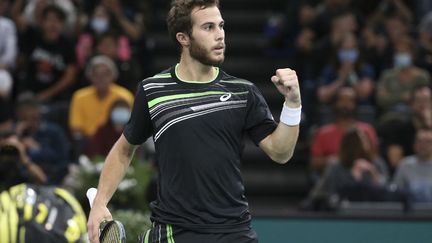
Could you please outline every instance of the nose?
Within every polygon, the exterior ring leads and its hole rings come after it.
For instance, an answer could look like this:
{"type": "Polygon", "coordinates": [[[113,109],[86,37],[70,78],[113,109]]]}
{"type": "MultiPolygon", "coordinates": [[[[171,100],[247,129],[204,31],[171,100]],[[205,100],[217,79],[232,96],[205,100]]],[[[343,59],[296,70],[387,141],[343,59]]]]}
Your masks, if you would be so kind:
{"type": "Polygon", "coordinates": [[[223,28],[219,28],[216,30],[218,30],[216,34],[216,40],[219,41],[223,41],[225,36],[225,32],[223,28]]]}

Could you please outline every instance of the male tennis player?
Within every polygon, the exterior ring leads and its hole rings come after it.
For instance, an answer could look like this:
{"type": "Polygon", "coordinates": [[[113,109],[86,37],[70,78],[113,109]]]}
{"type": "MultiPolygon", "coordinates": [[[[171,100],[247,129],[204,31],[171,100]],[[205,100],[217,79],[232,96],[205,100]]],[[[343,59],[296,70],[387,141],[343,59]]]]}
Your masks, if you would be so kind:
{"type": "Polygon", "coordinates": [[[218,7],[219,0],[174,0],[167,18],[169,33],[180,47],[181,55],[179,63],[165,71],[143,81],[136,95],[131,117],[122,135],[113,147],[106,160],[99,182],[97,195],[88,220],[89,234],[92,242],[98,242],[98,228],[101,221],[112,219],[107,205],[128,167],[136,147],[144,142],[149,136],[153,136],[156,148],[156,156],[159,168],[158,195],[157,200],[150,203],[154,225],[145,235],[145,242],[208,243],[218,242],[235,243],[258,242],[256,233],[251,227],[251,220],[240,171],[240,158],[242,151],[242,138],[247,135],[269,156],[278,163],[286,163],[291,157],[298,137],[301,108],[301,102],[298,81],[295,71],[288,69],[278,69],[271,79],[280,93],[285,97],[279,124],[275,122],[264,99],[256,87],[248,81],[231,76],[217,68],[224,60],[225,43],[224,22],[218,7]]]}

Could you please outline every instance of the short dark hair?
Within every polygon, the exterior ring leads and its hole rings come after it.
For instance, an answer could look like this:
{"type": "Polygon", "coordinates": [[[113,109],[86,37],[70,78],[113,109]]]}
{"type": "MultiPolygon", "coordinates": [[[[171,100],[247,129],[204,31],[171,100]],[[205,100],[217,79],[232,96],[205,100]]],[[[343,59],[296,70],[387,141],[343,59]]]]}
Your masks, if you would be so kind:
{"type": "Polygon", "coordinates": [[[54,4],[50,4],[46,6],[45,6],[43,10],[42,11],[42,19],[46,19],[46,18],[50,13],[54,13],[60,21],[64,23],[66,20],[66,14],[64,10],[60,7],[54,4]]]}
{"type": "Polygon", "coordinates": [[[168,13],[166,20],[169,34],[173,41],[179,45],[181,45],[177,42],[176,35],[179,32],[187,33],[190,37],[192,33],[192,27],[191,12],[195,7],[199,7],[203,9],[211,6],[215,6],[219,7],[219,0],[173,0],[171,3],[171,7],[168,13]]]}
{"type": "Polygon", "coordinates": [[[415,61],[418,55],[418,49],[414,40],[409,36],[407,35],[399,37],[396,41],[395,40],[394,46],[402,46],[408,48],[412,56],[413,62],[415,61]]]}

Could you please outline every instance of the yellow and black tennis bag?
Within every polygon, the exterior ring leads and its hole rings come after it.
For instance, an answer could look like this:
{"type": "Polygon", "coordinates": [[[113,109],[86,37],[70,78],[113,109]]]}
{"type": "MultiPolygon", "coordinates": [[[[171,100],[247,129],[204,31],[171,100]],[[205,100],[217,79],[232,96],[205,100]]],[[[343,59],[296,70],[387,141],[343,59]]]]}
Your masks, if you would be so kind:
{"type": "Polygon", "coordinates": [[[86,217],[81,206],[75,198],[67,191],[58,187],[50,186],[40,186],[29,184],[20,184],[12,187],[8,190],[1,192],[0,197],[0,243],[73,243],[88,242],[84,239],[86,236],[86,217]]]}

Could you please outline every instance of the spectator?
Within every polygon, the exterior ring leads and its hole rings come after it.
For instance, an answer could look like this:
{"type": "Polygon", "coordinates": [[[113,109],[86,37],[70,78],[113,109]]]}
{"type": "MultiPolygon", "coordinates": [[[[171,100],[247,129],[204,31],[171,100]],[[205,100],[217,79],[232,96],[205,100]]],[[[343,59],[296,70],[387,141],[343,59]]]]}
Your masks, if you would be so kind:
{"type": "Polygon", "coordinates": [[[320,54],[316,55],[318,64],[322,67],[328,65],[328,57],[332,56],[332,53],[342,41],[345,35],[349,33],[357,33],[359,29],[358,24],[356,17],[353,12],[348,11],[344,11],[337,14],[331,20],[331,28],[329,32],[326,32],[327,34],[319,38],[317,37],[318,41],[316,43],[316,52],[320,54]]]}
{"type": "Polygon", "coordinates": [[[366,61],[372,65],[375,71],[375,78],[378,78],[379,74],[385,69],[392,67],[392,46],[385,34],[382,28],[372,23],[368,23],[361,32],[362,53],[366,61]]]}
{"type": "Polygon", "coordinates": [[[361,52],[358,45],[358,42],[354,34],[348,33],[341,37],[340,43],[337,46],[336,51],[333,55],[333,62],[323,70],[319,84],[317,93],[319,102],[323,103],[327,103],[334,98],[335,95],[339,88],[345,86],[349,86],[353,87],[361,104],[373,105],[374,77],[374,71],[371,65],[362,60],[361,52]]]}
{"type": "Polygon", "coordinates": [[[11,75],[10,75],[8,71],[0,69],[0,132],[11,130],[13,125],[11,103],[11,93],[13,84],[13,80],[11,75]]]}
{"type": "Polygon", "coordinates": [[[424,129],[432,129],[432,92],[430,87],[426,85],[421,85],[416,87],[415,87],[410,96],[410,111],[408,114],[397,112],[389,112],[381,118],[377,128],[381,139],[381,150],[384,156],[389,163],[392,170],[396,169],[399,165],[402,158],[413,154],[412,146],[415,141],[415,134],[417,130],[424,129]],[[395,131],[399,131],[396,134],[395,131]]]}
{"type": "Polygon", "coordinates": [[[6,9],[6,5],[8,4],[6,0],[0,0],[0,34],[1,32],[0,39],[0,70],[3,69],[12,70],[15,66],[16,59],[17,53],[17,35],[15,25],[10,19],[4,17],[6,9]]]}
{"type": "Polygon", "coordinates": [[[387,36],[390,42],[394,47],[398,43],[400,38],[404,36],[409,36],[411,27],[410,24],[410,20],[402,15],[396,14],[391,14],[385,17],[383,22],[387,36]]]}
{"type": "Polygon", "coordinates": [[[108,153],[114,144],[123,132],[124,127],[128,121],[130,116],[131,108],[129,104],[124,99],[119,99],[113,103],[109,113],[109,119],[107,123],[102,126],[98,128],[95,135],[91,138],[86,149],[86,155],[90,157],[101,156],[105,157],[108,153]]]}
{"type": "Polygon", "coordinates": [[[420,67],[426,70],[428,70],[430,75],[432,74],[432,9],[421,21],[419,25],[419,40],[420,46],[419,59],[418,57],[420,67]]]}
{"type": "Polygon", "coordinates": [[[377,93],[377,101],[382,113],[392,110],[406,110],[409,100],[410,94],[416,86],[424,84],[429,85],[430,83],[430,77],[428,72],[415,66],[416,48],[413,40],[407,37],[399,37],[399,39],[395,44],[395,48],[393,56],[394,58],[394,67],[383,72],[379,79],[377,93]]]}
{"type": "Polygon", "coordinates": [[[18,30],[21,32],[25,31],[28,28],[34,28],[42,24],[43,20],[43,9],[50,5],[54,5],[59,8],[64,12],[65,16],[64,22],[65,28],[67,34],[71,33],[75,30],[76,20],[77,19],[76,12],[73,2],[70,0],[15,0],[12,10],[12,15],[14,16],[14,20],[17,25],[18,30]]]}
{"type": "Polygon", "coordinates": [[[93,55],[92,47],[95,46],[95,42],[103,35],[108,33],[112,33],[116,36],[115,40],[116,46],[121,44],[122,48],[116,48],[116,52],[115,55],[122,61],[129,61],[131,57],[131,49],[128,37],[124,34],[121,28],[117,25],[116,25],[114,17],[104,5],[100,4],[95,7],[90,19],[84,32],[79,36],[77,44],[76,49],[78,64],[81,67],[83,67],[87,60],[93,55]]]}
{"type": "Polygon", "coordinates": [[[119,71],[119,75],[116,81],[116,83],[125,88],[129,90],[133,93],[135,93],[138,84],[138,80],[141,76],[139,67],[137,62],[133,59],[128,58],[126,59],[121,57],[120,44],[121,41],[112,33],[106,33],[99,37],[96,43],[95,49],[96,55],[104,55],[109,57],[115,62],[116,66],[119,71]]]}
{"type": "MultiPolygon", "coordinates": [[[[345,13],[350,10],[351,0],[324,0],[317,8],[317,17],[314,24],[316,32],[317,32],[319,37],[323,36],[330,32],[334,27],[333,25],[335,20],[338,21],[337,19],[339,18],[341,13],[345,13]]],[[[352,20],[352,19],[345,18],[345,21],[341,20],[341,24],[345,26],[351,25],[352,22],[348,22],[352,20]]],[[[343,34],[346,29],[341,28],[341,31],[343,34]]],[[[349,32],[353,32],[352,28],[349,32]]]]}
{"type": "Polygon", "coordinates": [[[345,133],[342,138],[340,145],[338,162],[328,166],[325,171],[324,175],[320,179],[312,190],[309,196],[310,200],[317,202],[328,202],[333,195],[343,198],[345,197],[352,198],[356,198],[362,200],[376,200],[376,191],[385,186],[388,179],[388,172],[384,161],[379,157],[377,157],[367,136],[361,130],[354,128],[349,128],[345,133]],[[367,190],[362,190],[363,195],[357,195],[353,197],[349,190],[361,188],[367,190]]]}
{"type": "Polygon", "coordinates": [[[30,159],[40,166],[48,177],[48,184],[60,185],[64,177],[68,173],[68,169],[70,146],[65,133],[58,125],[46,121],[42,118],[41,105],[32,97],[22,97],[18,100],[17,109],[17,121],[15,126],[15,130],[25,148],[30,159]]]}
{"type": "Polygon", "coordinates": [[[415,154],[404,158],[401,163],[394,177],[393,182],[395,184],[399,187],[409,192],[414,202],[432,202],[432,129],[421,129],[417,131],[414,146],[415,154]]]}
{"type": "Polygon", "coordinates": [[[311,160],[310,166],[314,174],[321,174],[325,167],[338,161],[338,158],[341,141],[343,134],[349,129],[355,127],[366,134],[370,141],[372,151],[377,152],[378,140],[374,128],[369,124],[356,120],[355,116],[356,108],[356,95],[353,89],[349,87],[343,87],[338,90],[334,104],[334,110],[336,117],[334,122],[323,126],[319,128],[312,142],[311,149],[311,160]]]}
{"type": "Polygon", "coordinates": [[[91,82],[90,86],[77,90],[73,95],[70,108],[69,126],[73,139],[75,139],[77,143],[76,147],[80,152],[85,146],[86,140],[94,136],[98,128],[108,122],[110,113],[110,109],[114,102],[119,99],[124,99],[131,107],[133,100],[133,95],[127,90],[119,86],[114,83],[118,75],[118,71],[113,61],[105,56],[97,56],[92,58],[86,70],[87,77],[91,82]]]}
{"type": "Polygon", "coordinates": [[[71,86],[75,80],[75,56],[73,52],[73,46],[70,39],[62,35],[64,28],[65,14],[62,9],[54,5],[47,5],[42,12],[41,29],[27,28],[20,41],[20,45],[24,56],[28,58],[27,65],[21,67],[21,74],[25,76],[19,86],[19,92],[28,91],[35,93],[38,100],[42,102],[67,101],[71,93],[71,86]]]}
{"type": "Polygon", "coordinates": [[[17,184],[27,182],[41,184],[45,184],[47,181],[47,176],[43,171],[38,165],[31,161],[25,150],[25,145],[21,142],[16,134],[9,132],[0,134],[0,178],[2,178],[0,182],[0,191],[6,190],[12,186],[17,184]]]}
{"type": "Polygon", "coordinates": [[[100,0],[101,4],[107,8],[109,12],[113,15],[116,22],[122,30],[131,40],[136,41],[140,39],[142,34],[144,30],[144,16],[139,11],[135,11],[141,9],[140,5],[131,1],[109,0],[100,0]]]}

